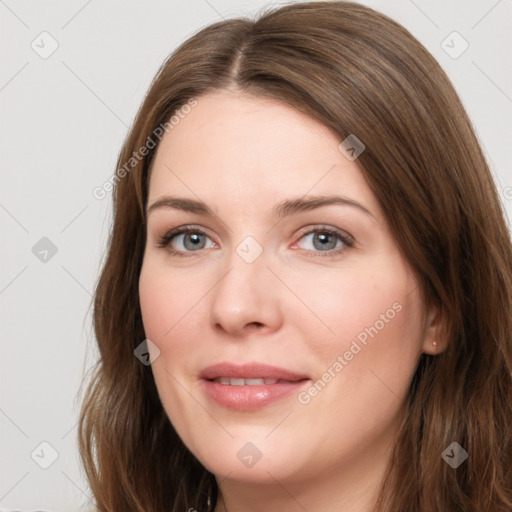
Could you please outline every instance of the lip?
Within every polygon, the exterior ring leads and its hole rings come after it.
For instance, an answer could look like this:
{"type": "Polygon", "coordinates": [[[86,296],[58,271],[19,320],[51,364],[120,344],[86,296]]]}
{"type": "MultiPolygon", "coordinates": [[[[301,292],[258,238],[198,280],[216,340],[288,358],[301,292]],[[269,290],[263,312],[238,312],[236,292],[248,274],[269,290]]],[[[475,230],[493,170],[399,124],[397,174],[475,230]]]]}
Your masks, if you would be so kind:
{"type": "Polygon", "coordinates": [[[249,379],[252,378],[262,378],[284,380],[292,382],[310,378],[306,375],[302,374],[278,367],[255,362],[249,363],[242,365],[237,365],[227,362],[223,362],[206,368],[201,372],[200,377],[207,380],[212,380],[219,377],[228,377],[249,379]]]}
{"type": "Polygon", "coordinates": [[[282,368],[254,362],[242,365],[235,365],[226,361],[206,368],[201,372],[200,377],[203,384],[205,394],[219,405],[232,410],[247,411],[259,409],[276,401],[284,399],[299,392],[310,380],[308,376],[282,368]],[[267,379],[273,379],[280,381],[273,384],[247,385],[238,386],[223,384],[212,380],[221,377],[252,379],[260,378],[267,379]]]}

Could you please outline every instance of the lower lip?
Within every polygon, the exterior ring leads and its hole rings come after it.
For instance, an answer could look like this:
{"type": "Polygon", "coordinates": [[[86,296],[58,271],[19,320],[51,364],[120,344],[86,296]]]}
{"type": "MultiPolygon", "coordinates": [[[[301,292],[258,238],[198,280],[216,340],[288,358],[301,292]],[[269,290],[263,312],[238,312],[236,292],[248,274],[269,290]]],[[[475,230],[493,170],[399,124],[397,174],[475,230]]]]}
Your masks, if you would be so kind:
{"type": "Polygon", "coordinates": [[[303,380],[295,382],[285,382],[268,385],[247,385],[237,386],[227,385],[207,380],[203,380],[205,388],[206,394],[218,404],[229,409],[243,411],[255,410],[298,393],[302,387],[304,387],[308,380],[303,380]]]}

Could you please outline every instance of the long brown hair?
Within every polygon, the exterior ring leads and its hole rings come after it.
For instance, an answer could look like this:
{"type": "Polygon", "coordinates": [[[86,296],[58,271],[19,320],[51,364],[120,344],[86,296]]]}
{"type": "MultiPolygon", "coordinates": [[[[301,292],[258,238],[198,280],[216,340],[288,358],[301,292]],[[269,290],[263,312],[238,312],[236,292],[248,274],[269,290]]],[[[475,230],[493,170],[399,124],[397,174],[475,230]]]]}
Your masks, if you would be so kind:
{"type": "Polygon", "coordinates": [[[422,354],[407,397],[407,412],[376,507],[379,512],[485,512],[510,512],[512,508],[512,247],[499,198],[489,169],[467,115],[449,79],[431,55],[406,29],[382,14],[356,3],[330,1],[291,4],[262,14],[257,20],[231,19],[208,26],[183,43],[161,67],[146,96],[119,157],[114,194],[114,218],[105,262],[94,295],[94,327],[100,354],[83,401],[79,427],[80,453],[98,511],[147,512],[213,510],[219,492],[215,479],[184,446],[167,417],[158,396],[150,367],[134,358],[134,350],[145,338],[139,305],[138,282],[146,240],[145,212],[150,166],[156,147],[131,161],[157,132],[190,100],[201,102],[201,94],[227,88],[284,101],[325,124],[343,140],[352,133],[367,147],[357,160],[385,215],[395,240],[420,281],[426,304],[439,307],[448,346],[437,356],[422,354]],[[454,441],[468,451],[468,459],[455,470],[442,459],[442,452],[454,441]]]}

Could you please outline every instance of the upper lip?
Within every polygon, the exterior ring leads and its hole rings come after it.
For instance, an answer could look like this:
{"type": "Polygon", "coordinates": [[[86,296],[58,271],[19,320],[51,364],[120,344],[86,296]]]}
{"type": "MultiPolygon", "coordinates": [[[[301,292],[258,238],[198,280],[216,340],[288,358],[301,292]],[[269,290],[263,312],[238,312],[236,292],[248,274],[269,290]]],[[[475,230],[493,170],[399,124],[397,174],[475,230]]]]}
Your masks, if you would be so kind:
{"type": "Polygon", "coordinates": [[[253,379],[258,378],[284,380],[293,382],[309,378],[308,376],[301,374],[282,368],[268,365],[256,362],[249,363],[241,365],[237,365],[227,362],[223,362],[208,367],[203,370],[200,375],[201,379],[212,380],[221,377],[253,379]]]}

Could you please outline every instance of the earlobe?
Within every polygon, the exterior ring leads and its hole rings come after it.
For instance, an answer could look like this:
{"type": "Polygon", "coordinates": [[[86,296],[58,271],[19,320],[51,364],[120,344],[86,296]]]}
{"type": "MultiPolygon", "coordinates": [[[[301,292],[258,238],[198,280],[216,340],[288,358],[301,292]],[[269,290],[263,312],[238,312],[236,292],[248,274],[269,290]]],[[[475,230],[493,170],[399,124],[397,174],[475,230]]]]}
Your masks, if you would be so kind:
{"type": "Polygon", "coordinates": [[[437,307],[433,307],[428,314],[426,321],[423,348],[423,352],[427,354],[437,355],[445,350],[445,344],[443,343],[441,313],[437,307]]]}

